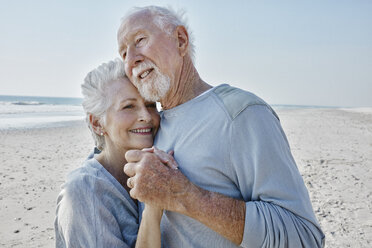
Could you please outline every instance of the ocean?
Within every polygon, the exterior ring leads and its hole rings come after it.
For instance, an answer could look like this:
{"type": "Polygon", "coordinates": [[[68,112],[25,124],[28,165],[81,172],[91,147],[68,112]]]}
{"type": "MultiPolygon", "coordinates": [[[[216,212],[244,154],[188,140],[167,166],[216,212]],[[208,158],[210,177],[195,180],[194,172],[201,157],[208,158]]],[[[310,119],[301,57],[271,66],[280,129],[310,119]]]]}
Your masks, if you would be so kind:
{"type": "Polygon", "coordinates": [[[40,128],[62,126],[70,125],[76,122],[83,121],[85,114],[81,105],[83,99],[79,98],[51,97],[21,96],[14,96],[0,95],[0,130],[21,129],[40,128]]]}
{"type": "MultiPolygon", "coordinates": [[[[14,96],[0,95],[0,130],[21,129],[67,126],[84,120],[85,114],[81,105],[83,99],[79,98],[53,97],[19,96],[14,96]]],[[[320,106],[285,105],[271,105],[275,110],[299,108],[319,108],[320,106]]]]}

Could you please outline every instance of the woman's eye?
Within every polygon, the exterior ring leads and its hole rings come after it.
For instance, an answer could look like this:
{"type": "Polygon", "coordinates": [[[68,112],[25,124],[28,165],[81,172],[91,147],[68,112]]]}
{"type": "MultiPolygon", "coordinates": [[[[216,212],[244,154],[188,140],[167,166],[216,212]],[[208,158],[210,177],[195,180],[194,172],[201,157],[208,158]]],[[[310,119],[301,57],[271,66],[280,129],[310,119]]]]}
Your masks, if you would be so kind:
{"type": "Polygon", "coordinates": [[[129,109],[134,108],[134,105],[130,104],[125,106],[124,105],[123,109],[129,109]]]}

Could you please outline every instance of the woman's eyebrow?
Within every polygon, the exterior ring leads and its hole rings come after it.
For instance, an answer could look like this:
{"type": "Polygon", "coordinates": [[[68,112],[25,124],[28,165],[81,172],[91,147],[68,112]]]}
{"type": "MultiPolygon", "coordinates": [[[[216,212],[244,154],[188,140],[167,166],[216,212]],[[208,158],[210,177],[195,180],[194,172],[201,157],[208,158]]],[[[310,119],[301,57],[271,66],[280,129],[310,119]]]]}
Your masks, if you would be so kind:
{"type": "Polygon", "coordinates": [[[123,103],[127,101],[137,101],[137,99],[135,98],[128,98],[121,100],[120,103],[123,103]]]}

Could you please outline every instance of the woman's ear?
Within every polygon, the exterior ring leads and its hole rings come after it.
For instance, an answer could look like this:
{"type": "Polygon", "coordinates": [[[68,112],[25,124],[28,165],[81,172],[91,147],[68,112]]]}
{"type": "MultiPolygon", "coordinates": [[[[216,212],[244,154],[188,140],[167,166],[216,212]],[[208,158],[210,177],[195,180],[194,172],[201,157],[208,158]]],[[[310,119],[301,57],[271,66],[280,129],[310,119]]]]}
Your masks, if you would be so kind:
{"type": "Polygon", "coordinates": [[[102,136],[104,134],[104,130],[100,122],[100,118],[97,117],[92,114],[89,114],[89,121],[91,125],[94,132],[98,135],[102,136]]]}
{"type": "Polygon", "coordinates": [[[179,51],[181,56],[185,56],[186,55],[188,51],[189,41],[189,36],[187,31],[185,27],[183,26],[177,26],[176,30],[175,31],[177,36],[178,46],[179,51]]]}

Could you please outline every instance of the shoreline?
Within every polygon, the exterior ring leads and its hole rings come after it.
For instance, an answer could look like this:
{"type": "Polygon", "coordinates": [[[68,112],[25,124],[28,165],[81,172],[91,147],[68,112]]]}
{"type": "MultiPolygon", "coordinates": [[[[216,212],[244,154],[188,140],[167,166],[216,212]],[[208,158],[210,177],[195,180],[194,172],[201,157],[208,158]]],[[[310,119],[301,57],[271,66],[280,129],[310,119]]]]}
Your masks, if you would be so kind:
{"type": "MultiPolygon", "coordinates": [[[[326,247],[371,247],[372,238],[372,108],[353,109],[335,108],[310,108],[308,109],[276,109],[291,147],[292,152],[309,192],[315,214],[326,236],[326,247]]],[[[2,164],[0,187],[0,218],[3,222],[0,226],[0,246],[9,247],[54,247],[54,231],[53,224],[55,213],[55,206],[59,188],[68,172],[80,166],[93,148],[94,142],[84,120],[70,123],[66,126],[28,129],[0,130],[2,150],[0,151],[2,164]]]]}

